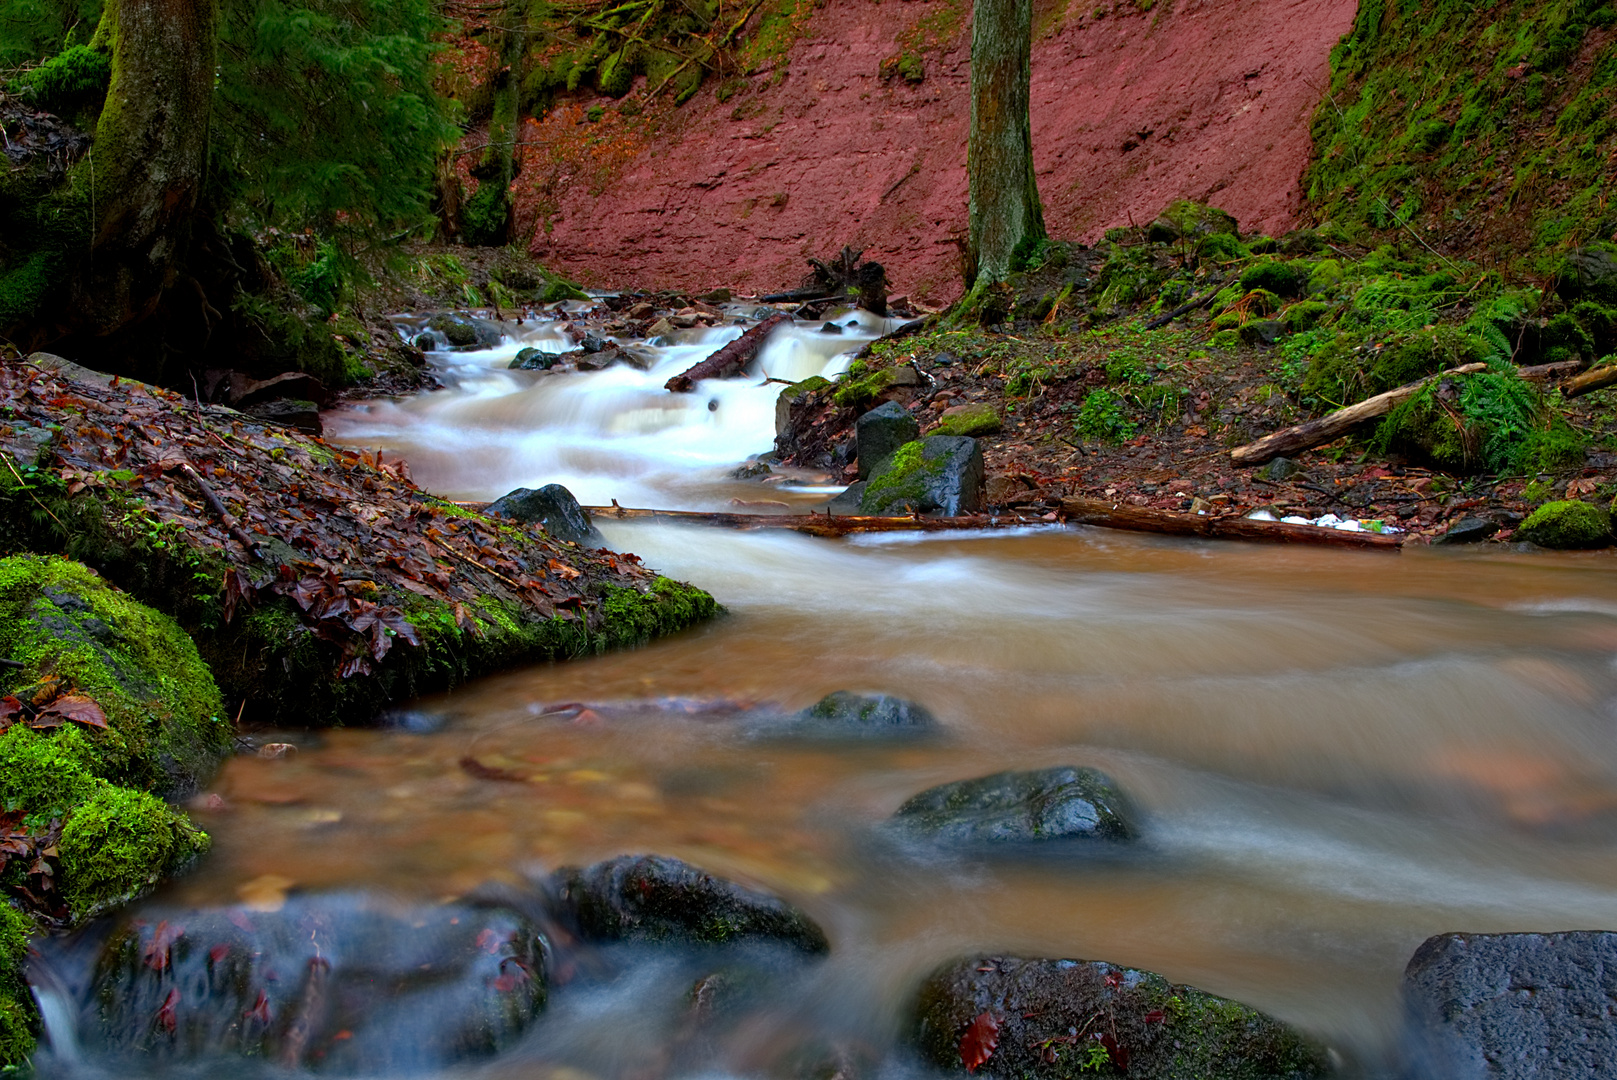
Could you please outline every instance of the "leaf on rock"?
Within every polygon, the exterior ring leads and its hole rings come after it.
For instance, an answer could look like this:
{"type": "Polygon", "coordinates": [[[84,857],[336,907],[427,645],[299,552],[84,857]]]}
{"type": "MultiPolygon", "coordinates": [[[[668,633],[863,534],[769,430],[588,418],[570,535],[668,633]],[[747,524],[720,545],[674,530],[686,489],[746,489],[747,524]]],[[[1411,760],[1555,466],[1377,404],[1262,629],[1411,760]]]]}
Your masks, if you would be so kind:
{"type": "Polygon", "coordinates": [[[959,1051],[962,1063],[969,1073],[974,1073],[977,1068],[989,1060],[997,1048],[1001,1020],[989,1011],[985,1011],[972,1020],[960,1042],[959,1051]]]}
{"type": "Polygon", "coordinates": [[[60,726],[64,720],[103,730],[109,728],[105,713],[93,699],[80,695],[67,695],[60,698],[39,712],[31,726],[38,729],[60,726]]]}

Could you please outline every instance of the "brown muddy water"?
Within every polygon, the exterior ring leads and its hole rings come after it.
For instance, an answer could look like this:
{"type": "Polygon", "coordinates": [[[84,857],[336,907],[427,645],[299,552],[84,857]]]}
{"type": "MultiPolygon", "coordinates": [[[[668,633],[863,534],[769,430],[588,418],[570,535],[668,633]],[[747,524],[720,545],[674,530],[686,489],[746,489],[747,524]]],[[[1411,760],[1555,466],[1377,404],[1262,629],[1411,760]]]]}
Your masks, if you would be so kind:
{"type": "MultiPolygon", "coordinates": [[[[515,1050],[451,1075],[566,1080],[787,1076],[791,1049],[817,1042],[865,1047],[880,1075],[915,1075],[903,1043],[914,986],[939,963],[975,951],[1104,960],[1148,969],[1267,1010],[1331,1042],[1356,1074],[1388,1074],[1400,1066],[1400,972],[1418,944],[1434,932],[1617,928],[1617,591],[1610,555],[1471,552],[1350,553],[1181,542],[1087,529],[841,541],[602,521],[610,545],[715,593],[729,613],[711,624],[638,650],[511,672],[406,708],[414,728],[287,734],[299,749],[279,760],[233,759],[194,814],[216,841],[204,865],[157,898],[164,904],[273,904],[289,890],[372,889],[434,900],[624,853],[665,853],[792,899],[826,927],[833,951],[768,1009],[692,1054],[679,1029],[690,970],[652,958],[575,993],[554,990],[548,1014],[515,1050]],[[886,840],[880,825],[903,800],[930,785],[1005,768],[1093,765],[1111,774],[1138,806],[1144,840],[1121,855],[1076,851],[1005,861],[925,856],[886,840]],[[767,704],[795,710],[839,688],[901,694],[932,709],[946,731],[937,741],[893,747],[787,744],[756,739],[738,709],[767,704]]],[[[497,367],[514,349],[434,358],[463,368],[448,391],[335,418],[340,439],[404,451],[428,488],[473,498],[560,478],[588,501],[716,507],[735,495],[725,469],[770,446],[774,386],[711,384],[692,402],[668,402],[662,370],[514,378],[497,367]]],[[[118,1075],[135,1065],[89,1057],[45,1060],[46,1075],[118,1075]]],[[[848,358],[800,333],[813,347],[786,378],[840,367],[848,358]]]]}

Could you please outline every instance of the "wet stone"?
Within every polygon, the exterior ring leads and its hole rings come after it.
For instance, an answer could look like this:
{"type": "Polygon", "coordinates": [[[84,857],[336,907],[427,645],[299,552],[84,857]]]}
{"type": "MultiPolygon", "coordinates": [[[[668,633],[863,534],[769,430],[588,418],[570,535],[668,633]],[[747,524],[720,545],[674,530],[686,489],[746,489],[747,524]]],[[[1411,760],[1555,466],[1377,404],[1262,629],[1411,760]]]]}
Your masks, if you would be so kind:
{"type": "Polygon", "coordinates": [[[1094,768],[1058,767],[1031,771],[1009,771],[933,787],[910,798],[896,811],[892,823],[913,836],[953,844],[1010,844],[1067,840],[1129,841],[1137,836],[1126,801],[1110,778],[1094,768]]]}
{"type": "Polygon", "coordinates": [[[1449,545],[1474,543],[1486,540],[1499,531],[1500,525],[1498,521],[1486,517],[1468,516],[1457,520],[1441,535],[1434,539],[1431,543],[1449,545]]]}
{"type": "Polygon", "coordinates": [[[901,447],[871,473],[860,502],[862,513],[874,515],[890,515],[937,512],[947,516],[976,513],[982,509],[985,478],[983,456],[976,439],[965,436],[941,436],[932,436],[901,447]]]}
{"type": "Polygon", "coordinates": [[[518,352],[507,367],[513,370],[548,370],[557,362],[558,356],[532,347],[525,347],[518,352]]]}
{"type": "Polygon", "coordinates": [[[81,1028],[91,1036],[91,1050],[155,1060],[193,1061],[242,1056],[334,1074],[388,1075],[438,1068],[503,1049],[519,1038],[546,1004],[546,980],[539,931],[526,918],[508,909],[467,905],[408,906],[361,893],[290,898],[279,911],[146,909],[115,931],[100,958],[81,1028]]]}
{"type": "Polygon", "coordinates": [[[996,1046],[974,1072],[994,1077],[1075,1080],[1087,1076],[1127,1076],[1169,1080],[1297,1080],[1326,1075],[1330,1070],[1329,1050],[1296,1029],[1245,1005],[1169,981],[1157,974],[1103,962],[980,956],[949,963],[932,974],[919,989],[914,1038],[924,1057],[949,1073],[965,1073],[962,1055],[971,1048],[966,1034],[985,1025],[996,1033],[996,1046]]]}
{"type": "Polygon", "coordinates": [[[589,517],[568,489],[558,484],[551,484],[539,489],[518,488],[508,493],[488,506],[486,512],[491,515],[499,515],[524,524],[538,524],[554,538],[587,546],[601,546],[605,541],[594,527],[589,517]]]}
{"type": "Polygon", "coordinates": [[[906,408],[896,402],[889,401],[861,415],[855,423],[855,443],[859,469],[858,476],[861,480],[868,479],[871,473],[888,460],[899,447],[918,438],[920,434],[919,424],[906,408]]]}
{"type": "Polygon", "coordinates": [[[560,920],[573,926],[583,939],[603,942],[632,941],[690,945],[724,945],[746,943],[779,943],[813,955],[830,951],[824,932],[799,909],[779,898],[706,873],[679,860],[660,856],[624,856],[582,869],[568,868],[558,871],[552,881],[560,920]]]}
{"type": "Polygon", "coordinates": [[[1302,472],[1302,468],[1296,461],[1282,456],[1273,458],[1258,471],[1257,475],[1263,479],[1277,482],[1286,480],[1302,472]]]}
{"type": "Polygon", "coordinates": [[[735,479],[756,479],[771,475],[772,471],[769,465],[759,461],[750,461],[731,471],[730,476],[735,479]]]}
{"type": "Polygon", "coordinates": [[[883,694],[860,694],[847,691],[836,691],[815,704],[788,717],[781,723],[762,726],[756,733],[761,736],[800,739],[851,740],[911,739],[935,734],[939,729],[935,717],[922,705],[905,699],[883,694]]]}
{"type": "Polygon", "coordinates": [[[1442,934],[1426,940],[1414,954],[1404,974],[1405,1015],[1415,1074],[1433,1080],[1566,1080],[1610,1076],[1617,1057],[1617,1026],[1611,1019],[1612,1002],[1617,999],[1617,933],[1589,931],[1545,934],[1442,934]]]}

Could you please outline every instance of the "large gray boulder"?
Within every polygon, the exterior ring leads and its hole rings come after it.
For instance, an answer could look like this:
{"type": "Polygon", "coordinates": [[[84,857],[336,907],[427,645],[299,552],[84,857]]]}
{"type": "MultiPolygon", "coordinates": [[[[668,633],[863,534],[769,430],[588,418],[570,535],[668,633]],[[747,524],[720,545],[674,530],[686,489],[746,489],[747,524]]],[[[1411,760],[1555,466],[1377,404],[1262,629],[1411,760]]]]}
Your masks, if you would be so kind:
{"type": "Polygon", "coordinates": [[[889,401],[861,415],[855,423],[855,441],[859,480],[867,479],[876,468],[885,462],[903,445],[920,437],[920,424],[904,406],[895,401],[889,401]]]}
{"type": "Polygon", "coordinates": [[[107,1052],[122,1060],[218,1061],[237,1056],[339,1074],[393,1075],[438,1069],[507,1047],[527,1029],[546,1003],[546,976],[539,930],[527,918],[509,909],[462,904],[408,905],[361,893],[290,898],[273,913],[243,909],[145,909],[116,929],[103,951],[80,1029],[91,1053],[107,1052]]]}
{"type": "Polygon", "coordinates": [[[924,982],[918,994],[915,1040],[925,1058],[948,1073],[972,1072],[1017,1080],[1083,1080],[1088,1077],[1121,1075],[1158,1080],[1293,1080],[1324,1076],[1329,1070],[1329,1051],[1297,1030],[1248,1006],[1169,981],[1155,973],[1091,961],[978,956],[947,963],[924,982]]]}
{"type": "Polygon", "coordinates": [[[538,524],[552,537],[590,547],[603,546],[604,539],[594,527],[589,516],[569,490],[560,484],[551,484],[538,489],[517,488],[486,507],[486,514],[502,516],[526,524],[538,524]]]}
{"type": "Polygon", "coordinates": [[[1587,299],[1610,303],[1617,302],[1617,245],[1606,243],[1594,243],[1570,252],[1557,270],[1557,291],[1562,298],[1571,301],[1587,299]]]}
{"type": "Polygon", "coordinates": [[[911,835],[956,844],[1023,843],[1062,840],[1132,841],[1136,835],[1127,803],[1111,779],[1094,768],[1056,767],[1031,771],[1010,771],[946,784],[923,791],[906,801],[895,814],[892,823],[911,835]]]}
{"type": "Polygon", "coordinates": [[[946,516],[975,513],[982,509],[985,478],[982,453],[976,439],[963,436],[934,436],[904,444],[873,471],[861,496],[860,508],[863,514],[885,516],[915,512],[924,513],[939,512],[946,516]]]}
{"type": "Polygon", "coordinates": [[[830,948],[824,932],[806,914],[784,900],[708,874],[677,859],[652,855],[625,856],[583,868],[563,868],[551,879],[559,916],[585,940],[661,942],[689,945],[721,945],[758,942],[782,944],[810,954],[825,954],[830,948]]]}
{"type": "Polygon", "coordinates": [[[1441,934],[1420,945],[1405,970],[1403,988],[1413,1073],[1425,1080],[1583,1080],[1617,1075],[1617,1022],[1612,1014],[1617,997],[1617,933],[1587,931],[1557,933],[1441,934]]]}

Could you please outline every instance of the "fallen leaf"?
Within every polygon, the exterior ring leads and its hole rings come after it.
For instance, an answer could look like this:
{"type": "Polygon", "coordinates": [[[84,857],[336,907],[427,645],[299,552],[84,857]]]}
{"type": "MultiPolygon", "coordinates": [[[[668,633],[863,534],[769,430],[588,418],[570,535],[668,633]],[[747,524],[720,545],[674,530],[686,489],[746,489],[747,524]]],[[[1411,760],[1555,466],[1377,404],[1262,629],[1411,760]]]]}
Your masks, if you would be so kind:
{"type": "Polygon", "coordinates": [[[969,1073],[974,1073],[976,1069],[990,1059],[997,1048],[1001,1021],[991,1012],[985,1011],[972,1020],[960,1042],[959,1051],[962,1063],[969,1073]]]}
{"type": "Polygon", "coordinates": [[[180,994],[177,988],[170,988],[163,1004],[159,1009],[154,1020],[155,1025],[171,1035],[177,1028],[177,1006],[180,1000],[180,994]]]}
{"type": "Polygon", "coordinates": [[[33,727],[39,728],[59,726],[63,720],[75,722],[91,728],[108,729],[108,724],[105,714],[93,699],[80,695],[68,695],[59,698],[40,712],[32,723],[33,727]]]}
{"type": "Polygon", "coordinates": [[[143,962],[150,969],[160,973],[171,968],[171,947],[184,936],[185,931],[183,926],[171,924],[164,920],[159,922],[152,939],[143,950],[143,962]]]}

